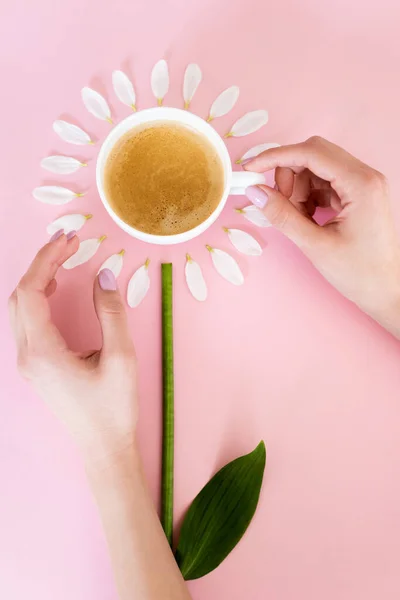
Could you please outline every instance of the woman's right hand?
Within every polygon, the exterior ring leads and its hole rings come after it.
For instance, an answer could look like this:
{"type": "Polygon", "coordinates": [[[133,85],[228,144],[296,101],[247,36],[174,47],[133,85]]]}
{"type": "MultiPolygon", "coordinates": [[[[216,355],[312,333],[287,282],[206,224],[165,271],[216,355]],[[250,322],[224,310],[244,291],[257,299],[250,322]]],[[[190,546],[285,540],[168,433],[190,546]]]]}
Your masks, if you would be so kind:
{"type": "Polygon", "coordinates": [[[268,220],[298,246],[327,280],[340,292],[400,339],[400,247],[391,210],[388,183],[383,175],[354,157],[341,148],[322,138],[313,137],[302,143],[268,150],[244,165],[247,171],[264,172],[275,169],[276,189],[265,186],[252,186],[246,190],[247,197],[265,213],[268,220]],[[336,213],[335,217],[320,227],[312,218],[317,207],[332,207],[336,213]]]}

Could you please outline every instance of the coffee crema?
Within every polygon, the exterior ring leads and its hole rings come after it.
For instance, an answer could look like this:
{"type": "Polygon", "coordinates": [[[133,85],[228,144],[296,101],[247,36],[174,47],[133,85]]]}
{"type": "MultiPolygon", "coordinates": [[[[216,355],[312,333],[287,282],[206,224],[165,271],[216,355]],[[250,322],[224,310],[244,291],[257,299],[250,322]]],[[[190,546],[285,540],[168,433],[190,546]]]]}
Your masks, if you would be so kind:
{"type": "Polygon", "coordinates": [[[224,172],[222,162],[216,150],[206,137],[195,131],[178,123],[161,121],[140,126],[128,132],[119,140],[111,151],[107,160],[104,173],[104,188],[111,208],[124,222],[136,229],[149,234],[165,236],[179,234],[190,230],[202,223],[212,214],[220,202],[224,188],[224,172]]]}

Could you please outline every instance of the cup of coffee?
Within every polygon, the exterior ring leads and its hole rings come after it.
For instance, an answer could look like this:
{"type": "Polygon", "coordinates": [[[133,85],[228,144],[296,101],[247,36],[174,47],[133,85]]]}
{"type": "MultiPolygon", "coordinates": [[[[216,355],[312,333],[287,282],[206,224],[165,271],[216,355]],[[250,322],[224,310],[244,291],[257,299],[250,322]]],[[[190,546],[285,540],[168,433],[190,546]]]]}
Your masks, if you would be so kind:
{"type": "Polygon", "coordinates": [[[103,143],[97,159],[96,180],[100,197],[106,209],[115,222],[125,231],[137,239],[150,243],[169,245],[187,241],[201,234],[218,218],[230,194],[242,195],[246,187],[266,182],[262,174],[246,172],[233,172],[228,151],[219,134],[204,120],[190,112],[168,107],[156,107],[134,113],[115,126],[103,143]]]}

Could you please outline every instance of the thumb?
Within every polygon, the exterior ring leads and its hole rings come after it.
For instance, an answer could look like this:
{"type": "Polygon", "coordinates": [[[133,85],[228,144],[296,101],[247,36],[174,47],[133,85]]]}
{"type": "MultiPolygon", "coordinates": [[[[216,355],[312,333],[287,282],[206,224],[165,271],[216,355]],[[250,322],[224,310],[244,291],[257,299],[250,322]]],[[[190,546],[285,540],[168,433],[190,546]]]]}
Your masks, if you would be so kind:
{"type": "Polygon", "coordinates": [[[122,299],[117,287],[116,279],[113,273],[110,269],[102,269],[96,278],[94,284],[94,303],[97,316],[99,320],[102,331],[103,343],[103,347],[102,351],[108,353],[116,353],[133,352],[133,343],[129,332],[126,312],[124,306],[122,299]]]}
{"type": "Polygon", "coordinates": [[[251,186],[246,189],[246,195],[251,202],[264,213],[269,222],[302,249],[309,248],[316,244],[321,234],[321,228],[313,221],[309,219],[297,210],[297,209],[285,196],[278,191],[265,185],[251,186]]]}

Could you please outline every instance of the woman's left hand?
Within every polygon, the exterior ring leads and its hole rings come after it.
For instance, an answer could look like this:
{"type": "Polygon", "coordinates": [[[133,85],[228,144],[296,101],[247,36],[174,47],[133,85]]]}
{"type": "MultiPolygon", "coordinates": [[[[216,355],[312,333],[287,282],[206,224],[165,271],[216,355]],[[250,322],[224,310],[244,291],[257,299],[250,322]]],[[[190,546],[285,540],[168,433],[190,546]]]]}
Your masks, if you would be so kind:
{"type": "Polygon", "coordinates": [[[112,460],[114,456],[134,443],[137,415],[137,396],[136,363],[134,348],[128,328],[125,310],[112,271],[103,270],[94,281],[94,305],[102,330],[103,344],[101,350],[87,354],[81,354],[71,351],[51,318],[48,297],[54,293],[57,285],[55,277],[59,268],[79,248],[79,241],[76,235],[69,239],[63,234],[41,249],[11,296],[9,303],[11,323],[18,349],[18,366],[21,373],[33,386],[39,395],[64,424],[82,451],[85,462],[91,464],[112,460]]]}

